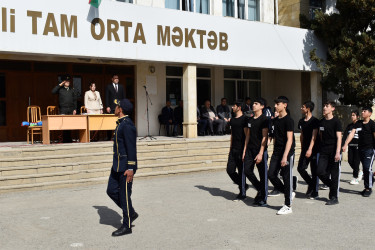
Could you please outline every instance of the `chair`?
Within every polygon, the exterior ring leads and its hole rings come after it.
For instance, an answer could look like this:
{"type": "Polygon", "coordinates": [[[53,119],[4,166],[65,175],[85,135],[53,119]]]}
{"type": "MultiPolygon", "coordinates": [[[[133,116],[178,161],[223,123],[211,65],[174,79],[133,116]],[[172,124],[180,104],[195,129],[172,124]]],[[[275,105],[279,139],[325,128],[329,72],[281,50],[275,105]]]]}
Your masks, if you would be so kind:
{"type": "Polygon", "coordinates": [[[87,113],[87,108],[86,110],[85,106],[81,106],[80,110],[80,114],[87,113]]]}
{"type": "MultiPolygon", "coordinates": [[[[27,121],[30,123],[36,123],[41,121],[41,113],[40,108],[41,107],[37,106],[32,105],[34,106],[29,106],[27,109],[27,121]]],[[[42,136],[42,126],[29,126],[27,129],[27,144],[29,144],[29,137],[31,134],[31,144],[33,144],[34,138],[34,134],[36,134],[40,135],[41,138],[42,136]]]]}
{"type": "Polygon", "coordinates": [[[58,113],[57,106],[48,106],[47,109],[47,115],[57,115],[58,113]]]}

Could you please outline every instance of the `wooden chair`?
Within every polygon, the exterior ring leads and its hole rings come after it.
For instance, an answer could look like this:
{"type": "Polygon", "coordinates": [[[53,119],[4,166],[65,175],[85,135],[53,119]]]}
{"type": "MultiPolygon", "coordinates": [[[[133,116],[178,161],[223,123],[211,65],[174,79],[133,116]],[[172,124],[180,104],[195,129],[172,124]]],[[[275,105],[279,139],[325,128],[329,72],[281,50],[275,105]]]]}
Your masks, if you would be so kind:
{"type": "Polygon", "coordinates": [[[58,113],[58,111],[57,106],[48,106],[47,109],[47,115],[57,115],[58,113]]]}
{"type": "Polygon", "coordinates": [[[86,113],[87,111],[88,110],[84,107],[86,106],[81,106],[80,110],[80,114],[86,113]]]}
{"type": "MultiPolygon", "coordinates": [[[[27,109],[27,121],[30,123],[36,123],[41,121],[41,114],[40,107],[38,106],[29,106],[27,109]]],[[[42,126],[29,126],[27,129],[27,143],[29,143],[29,137],[31,134],[31,142],[33,145],[34,138],[34,134],[39,134],[42,141],[42,126]]]]}

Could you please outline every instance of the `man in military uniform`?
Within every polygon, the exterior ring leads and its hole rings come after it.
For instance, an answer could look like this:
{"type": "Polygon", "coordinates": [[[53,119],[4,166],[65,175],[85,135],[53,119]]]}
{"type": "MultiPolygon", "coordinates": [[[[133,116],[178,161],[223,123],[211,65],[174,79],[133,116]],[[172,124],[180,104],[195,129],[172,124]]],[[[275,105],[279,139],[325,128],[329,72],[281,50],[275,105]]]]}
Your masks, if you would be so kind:
{"type": "Polygon", "coordinates": [[[136,129],[132,121],[128,116],[133,111],[133,106],[128,99],[123,99],[118,101],[115,110],[115,115],[118,116],[117,126],[114,135],[114,147],[113,164],[108,182],[107,193],[110,198],[123,210],[123,225],[117,230],[112,233],[112,236],[120,236],[132,233],[131,224],[138,216],[133,207],[131,198],[133,177],[137,169],[136,142],[136,129]]]}
{"type": "MultiPolygon", "coordinates": [[[[62,82],[53,88],[52,93],[53,94],[58,94],[59,96],[59,114],[71,115],[75,115],[76,114],[77,106],[77,96],[75,90],[72,88],[70,86],[71,79],[69,75],[67,75],[62,78],[62,82]]],[[[72,142],[71,135],[71,131],[67,131],[65,129],[63,132],[63,142],[72,142]]]]}

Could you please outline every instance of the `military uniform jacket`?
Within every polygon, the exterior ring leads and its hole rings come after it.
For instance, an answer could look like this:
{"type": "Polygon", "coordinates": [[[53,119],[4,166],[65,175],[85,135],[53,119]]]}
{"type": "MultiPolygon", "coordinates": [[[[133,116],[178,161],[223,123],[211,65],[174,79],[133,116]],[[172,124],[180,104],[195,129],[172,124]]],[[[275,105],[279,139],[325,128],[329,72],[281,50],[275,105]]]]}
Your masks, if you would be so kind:
{"type": "Polygon", "coordinates": [[[60,113],[63,112],[63,113],[68,112],[73,112],[73,110],[77,110],[77,98],[76,91],[73,89],[69,87],[70,88],[66,88],[63,86],[58,85],[54,87],[52,91],[53,94],[58,94],[59,96],[59,105],[60,113]]]}
{"type": "Polygon", "coordinates": [[[133,123],[129,117],[125,116],[126,117],[119,118],[117,122],[117,126],[115,130],[114,141],[114,145],[113,164],[112,169],[116,172],[124,172],[127,170],[133,170],[135,175],[137,168],[136,142],[136,129],[133,123]]]}

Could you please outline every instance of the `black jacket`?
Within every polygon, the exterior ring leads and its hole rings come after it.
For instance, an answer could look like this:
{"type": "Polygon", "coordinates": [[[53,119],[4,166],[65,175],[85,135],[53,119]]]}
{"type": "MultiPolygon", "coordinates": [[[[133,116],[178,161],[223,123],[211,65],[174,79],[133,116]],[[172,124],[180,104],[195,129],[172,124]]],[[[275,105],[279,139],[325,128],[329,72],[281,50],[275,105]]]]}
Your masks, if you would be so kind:
{"type": "Polygon", "coordinates": [[[179,106],[175,108],[174,111],[174,118],[177,123],[182,123],[183,121],[183,107],[179,106]]]}
{"type": "MultiPolygon", "coordinates": [[[[201,113],[201,118],[204,119],[210,119],[209,115],[209,111],[207,110],[205,106],[203,106],[200,111],[201,113]]],[[[210,106],[210,110],[215,114],[215,117],[218,116],[214,108],[212,107],[214,106],[210,106]]]]}
{"type": "Polygon", "coordinates": [[[162,123],[164,124],[168,122],[170,120],[174,121],[173,109],[170,107],[169,109],[166,105],[162,110],[162,114],[161,119],[162,123]]]}
{"type": "Polygon", "coordinates": [[[223,120],[225,119],[223,118],[229,119],[227,118],[232,118],[232,116],[229,106],[225,105],[226,106],[218,105],[216,109],[217,111],[218,117],[223,120]]]}
{"type": "Polygon", "coordinates": [[[60,113],[68,114],[73,112],[73,110],[77,110],[77,98],[76,91],[72,88],[68,87],[70,88],[67,89],[63,86],[58,85],[53,88],[52,93],[54,94],[58,94],[59,96],[59,107],[60,113]]]}
{"type": "Polygon", "coordinates": [[[106,107],[110,107],[112,112],[115,110],[116,106],[116,105],[114,102],[115,99],[118,100],[124,99],[125,98],[125,94],[124,87],[120,84],[118,84],[118,91],[117,93],[114,87],[112,82],[111,84],[106,85],[105,95],[106,93],[106,107]]]}

